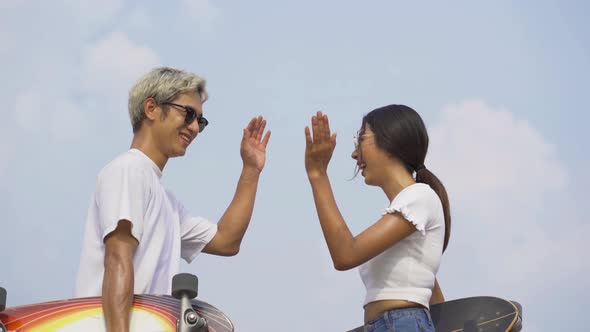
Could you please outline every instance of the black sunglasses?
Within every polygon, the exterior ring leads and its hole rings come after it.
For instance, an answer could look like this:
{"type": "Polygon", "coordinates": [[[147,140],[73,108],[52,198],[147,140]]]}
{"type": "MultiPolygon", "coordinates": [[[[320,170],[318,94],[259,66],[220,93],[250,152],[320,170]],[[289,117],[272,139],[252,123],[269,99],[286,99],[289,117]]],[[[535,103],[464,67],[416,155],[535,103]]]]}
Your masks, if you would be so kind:
{"type": "Polygon", "coordinates": [[[186,106],[173,103],[162,103],[162,105],[169,105],[174,106],[180,108],[186,112],[185,121],[186,124],[189,125],[196,119],[198,124],[199,130],[201,133],[208,124],[208,120],[202,116],[197,114],[196,110],[190,106],[186,106]]]}

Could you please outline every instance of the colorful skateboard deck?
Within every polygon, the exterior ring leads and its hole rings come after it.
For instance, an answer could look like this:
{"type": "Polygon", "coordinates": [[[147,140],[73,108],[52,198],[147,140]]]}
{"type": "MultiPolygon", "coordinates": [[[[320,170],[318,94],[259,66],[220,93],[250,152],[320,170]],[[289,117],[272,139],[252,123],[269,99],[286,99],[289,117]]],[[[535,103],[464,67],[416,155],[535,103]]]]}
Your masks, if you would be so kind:
{"type": "MultiPolygon", "coordinates": [[[[521,330],[522,326],[522,307],[518,303],[509,301],[494,297],[482,297],[465,298],[449,301],[431,306],[430,311],[436,332],[517,332],[521,330]]],[[[365,330],[362,326],[348,332],[361,332],[365,330]]]]}
{"type": "MultiPolygon", "coordinates": [[[[90,297],[41,303],[15,307],[9,307],[0,313],[0,320],[5,326],[8,331],[30,332],[37,331],[45,331],[50,332],[55,331],[66,332],[83,331],[88,332],[105,331],[104,321],[100,297],[90,297]]],[[[131,332],[147,331],[160,332],[176,331],[176,321],[180,311],[180,300],[167,295],[135,295],[131,317],[131,332]]],[[[218,309],[202,301],[191,300],[192,306],[200,316],[207,320],[210,332],[230,332],[235,330],[233,324],[227,316],[218,309]]]]}

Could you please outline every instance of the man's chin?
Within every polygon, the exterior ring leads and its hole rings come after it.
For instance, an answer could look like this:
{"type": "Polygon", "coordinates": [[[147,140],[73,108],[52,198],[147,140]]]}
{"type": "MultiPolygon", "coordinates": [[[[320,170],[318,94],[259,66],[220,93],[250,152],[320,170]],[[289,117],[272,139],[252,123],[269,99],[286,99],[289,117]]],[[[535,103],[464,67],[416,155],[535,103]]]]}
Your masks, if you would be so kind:
{"type": "Polygon", "coordinates": [[[170,157],[172,158],[177,157],[181,157],[185,155],[187,149],[185,148],[180,148],[176,150],[175,150],[171,156],[170,157]]]}

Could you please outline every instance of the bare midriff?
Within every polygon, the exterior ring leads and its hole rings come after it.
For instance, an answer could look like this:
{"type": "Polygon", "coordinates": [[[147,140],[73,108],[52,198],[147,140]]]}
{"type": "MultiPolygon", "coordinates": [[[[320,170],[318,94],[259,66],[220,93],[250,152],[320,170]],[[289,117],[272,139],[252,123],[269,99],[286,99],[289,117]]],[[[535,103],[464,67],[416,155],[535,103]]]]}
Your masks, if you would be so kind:
{"type": "Polygon", "coordinates": [[[376,318],[381,314],[386,311],[394,309],[409,308],[424,308],[424,306],[414,302],[403,300],[381,300],[368,303],[364,308],[364,319],[365,323],[366,323],[376,318]]]}

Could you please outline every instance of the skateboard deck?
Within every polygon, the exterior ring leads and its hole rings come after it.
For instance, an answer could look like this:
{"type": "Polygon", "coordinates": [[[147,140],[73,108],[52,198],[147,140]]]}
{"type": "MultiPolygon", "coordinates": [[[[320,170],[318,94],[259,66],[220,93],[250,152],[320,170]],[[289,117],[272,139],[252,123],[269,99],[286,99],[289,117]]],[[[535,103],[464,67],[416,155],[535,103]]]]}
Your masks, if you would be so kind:
{"type": "MultiPolygon", "coordinates": [[[[522,307],[517,303],[494,297],[481,296],[459,299],[445,302],[431,306],[430,311],[436,332],[517,332],[521,330],[522,326],[522,307]]],[[[362,332],[364,327],[359,327],[348,332],[362,332]]]]}
{"type": "MultiPolygon", "coordinates": [[[[48,302],[7,308],[0,314],[0,320],[8,331],[30,332],[35,331],[58,331],[63,332],[84,331],[88,332],[105,331],[105,327],[100,297],[90,297],[48,302]]],[[[176,321],[180,311],[180,300],[168,295],[135,295],[131,315],[131,332],[148,331],[152,332],[176,331],[176,321]]],[[[210,332],[230,332],[235,330],[233,324],[227,316],[218,309],[202,301],[196,300],[191,300],[192,306],[199,315],[207,320],[210,332]]]]}
{"type": "Polygon", "coordinates": [[[462,299],[454,300],[431,306],[430,312],[437,331],[444,332],[507,332],[516,332],[521,330],[521,310],[519,310],[520,305],[506,300],[494,297],[471,297],[462,299]]]}

